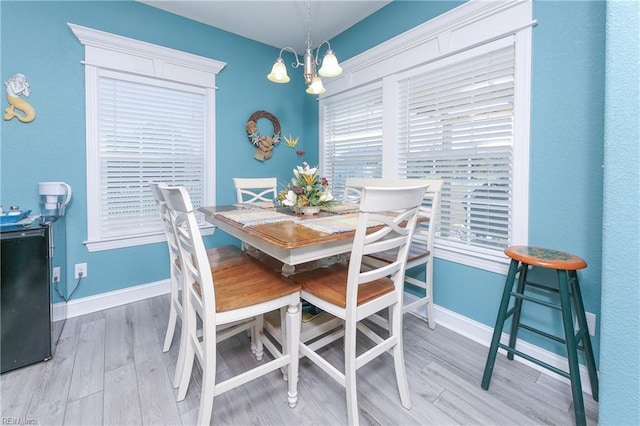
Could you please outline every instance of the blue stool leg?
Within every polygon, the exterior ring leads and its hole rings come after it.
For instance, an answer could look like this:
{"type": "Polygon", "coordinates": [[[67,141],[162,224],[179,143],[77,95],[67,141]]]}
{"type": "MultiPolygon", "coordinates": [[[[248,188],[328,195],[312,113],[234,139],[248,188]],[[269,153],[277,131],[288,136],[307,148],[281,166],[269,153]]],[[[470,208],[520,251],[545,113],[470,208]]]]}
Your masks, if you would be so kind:
{"type": "Polygon", "coordinates": [[[502,298],[497,317],[486,363],[481,385],[482,389],[487,390],[489,387],[492,373],[495,363],[498,347],[506,318],[506,314],[509,304],[511,291],[515,280],[515,276],[518,268],[518,262],[515,260],[511,260],[510,265],[505,284],[502,298]]]}
{"type": "Polygon", "coordinates": [[[598,402],[599,390],[597,372],[593,351],[586,321],[586,316],[577,275],[577,271],[568,271],[569,275],[569,278],[573,284],[572,291],[577,319],[581,330],[586,330],[585,334],[582,336],[583,352],[589,375],[593,399],[598,402]]]}
{"type": "MultiPolygon", "coordinates": [[[[509,340],[509,348],[515,349],[520,322],[520,318],[521,316],[523,299],[519,297],[515,297],[513,316],[511,324],[511,330],[509,340]]],[[[521,295],[524,294],[526,279],[527,279],[528,265],[524,263],[521,263],[519,279],[516,292],[521,295]]],[[[509,351],[507,353],[507,357],[510,361],[514,359],[514,353],[509,351]]]]}
{"type": "Polygon", "coordinates": [[[567,271],[563,270],[557,270],[558,284],[561,303],[561,308],[569,367],[569,372],[571,384],[576,425],[581,426],[586,425],[586,421],[579,368],[577,353],[577,349],[571,305],[571,299],[568,286],[567,271]]]}

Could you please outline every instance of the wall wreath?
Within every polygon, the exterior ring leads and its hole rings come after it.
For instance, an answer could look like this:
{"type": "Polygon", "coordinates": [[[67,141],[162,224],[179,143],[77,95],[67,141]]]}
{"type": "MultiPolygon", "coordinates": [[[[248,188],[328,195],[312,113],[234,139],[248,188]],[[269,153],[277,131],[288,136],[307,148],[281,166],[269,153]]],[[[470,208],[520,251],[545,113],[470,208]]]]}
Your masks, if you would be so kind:
{"type": "Polygon", "coordinates": [[[258,148],[253,157],[261,161],[271,158],[273,147],[280,142],[281,134],[281,128],[278,119],[272,114],[263,110],[259,110],[252,114],[246,124],[246,129],[249,141],[258,148]],[[273,136],[260,136],[257,121],[262,118],[268,119],[273,124],[273,136]]]}

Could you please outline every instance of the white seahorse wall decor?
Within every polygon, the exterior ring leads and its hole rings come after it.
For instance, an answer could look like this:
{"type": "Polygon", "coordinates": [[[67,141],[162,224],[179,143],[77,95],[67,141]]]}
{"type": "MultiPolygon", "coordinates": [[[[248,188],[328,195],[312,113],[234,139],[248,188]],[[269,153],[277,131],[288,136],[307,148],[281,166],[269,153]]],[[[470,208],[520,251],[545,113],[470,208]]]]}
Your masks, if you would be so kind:
{"type": "Polygon", "coordinates": [[[23,74],[17,73],[7,80],[5,82],[7,93],[6,97],[10,105],[5,109],[4,120],[10,120],[15,117],[20,121],[27,123],[32,121],[35,119],[36,115],[35,109],[25,100],[19,97],[22,96],[29,97],[31,92],[29,84],[23,74]],[[15,110],[23,111],[23,114],[21,114],[15,110]]]}

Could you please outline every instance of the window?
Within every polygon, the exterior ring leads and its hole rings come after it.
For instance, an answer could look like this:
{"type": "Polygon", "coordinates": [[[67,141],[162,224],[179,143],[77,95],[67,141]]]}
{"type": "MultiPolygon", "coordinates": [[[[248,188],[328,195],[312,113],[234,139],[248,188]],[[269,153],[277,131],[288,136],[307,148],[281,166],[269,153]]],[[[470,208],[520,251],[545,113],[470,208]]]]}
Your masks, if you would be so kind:
{"type": "Polygon", "coordinates": [[[85,243],[90,251],[125,247],[163,241],[164,232],[148,182],[163,181],[186,187],[195,207],[215,202],[214,156],[215,76],[225,65],[220,62],[69,24],[85,48],[85,61],[87,124],[87,177],[88,239],[85,243]]]}
{"type": "Polygon", "coordinates": [[[471,251],[502,250],[511,242],[513,149],[514,95],[514,46],[510,38],[429,65],[400,78],[398,82],[398,114],[397,125],[398,176],[409,178],[436,176],[445,180],[441,200],[440,222],[437,231],[439,243],[471,251]]]}
{"type": "Polygon", "coordinates": [[[322,105],[323,138],[324,144],[322,173],[329,180],[334,198],[341,199],[343,194],[346,177],[364,177],[377,178],[382,177],[382,92],[380,84],[376,84],[371,87],[367,87],[354,93],[350,93],[346,96],[337,96],[322,105]]]}
{"type": "Polygon", "coordinates": [[[417,178],[444,178],[440,218],[436,233],[434,256],[444,259],[504,274],[507,263],[502,249],[511,244],[526,244],[528,213],[529,100],[531,39],[531,1],[517,2],[470,2],[343,63],[344,75],[327,83],[327,94],[320,99],[320,142],[322,170],[334,175],[332,186],[341,189],[347,176],[374,176],[417,178]],[[365,158],[378,158],[379,164],[375,167],[364,161],[359,153],[367,152],[358,145],[342,144],[337,148],[336,141],[346,138],[335,129],[355,129],[347,134],[352,139],[362,138],[362,130],[367,127],[357,119],[366,116],[374,106],[382,114],[371,120],[378,133],[376,139],[365,142],[366,149],[375,149],[376,154],[365,158]],[[375,102],[362,102],[363,93],[370,93],[373,87],[383,96],[375,102]]]}

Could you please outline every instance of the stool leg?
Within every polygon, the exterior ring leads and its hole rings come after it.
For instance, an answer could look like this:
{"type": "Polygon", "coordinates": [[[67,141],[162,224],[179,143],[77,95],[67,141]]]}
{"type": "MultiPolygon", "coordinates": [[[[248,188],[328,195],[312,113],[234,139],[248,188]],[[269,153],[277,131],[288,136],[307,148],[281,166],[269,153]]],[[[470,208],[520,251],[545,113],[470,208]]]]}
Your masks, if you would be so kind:
{"type": "Polygon", "coordinates": [[[577,348],[572,315],[571,302],[568,285],[566,270],[557,270],[558,283],[561,303],[561,308],[569,367],[569,372],[571,384],[576,425],[580,426],[586,425],[586,421],[582,393],[577,352],[577,348]]]}
{"type": "Polygon", "coordinates": [[[488,390],[492,373],[495,363],[498,348],[509,304],[511,291],[515,280],[515,276],[518,268],[518,262],[515,260],[511,260],[503,292],[501,303],[499,308],[492,339],[488,354],[482,381],[481,386],[483,390],[488,390]]]}
{"type": "Polygon", "coordinates": [[[568,271],[569,275],[569,278],[573,284],[573,289],[574,304],[578,321],[580,328],[587,330],[582,338],[583,350],[586,365],[588,370],[593,399],[598,402],[599,389],[597,373],[594,356],[587,324],[583,301],[576,271],[568,271]]]}
{"type": "MultiPolygon", "coordinates": [[[[516,297],[512,321],[511,324],[511,330],[509,340],[509,348],[515,349],[520,322],[520,315],[521,317],[523,299],[519,297],[516,297]]],[[[524,293],[528,269],[528,265],[524,263],[521,263],[520,273],[517,288],[517,293],[521,295],[524,293]]],[[[514,360],[514,353],[507,351],[507,358],[510,360],[514,360]]]]}

